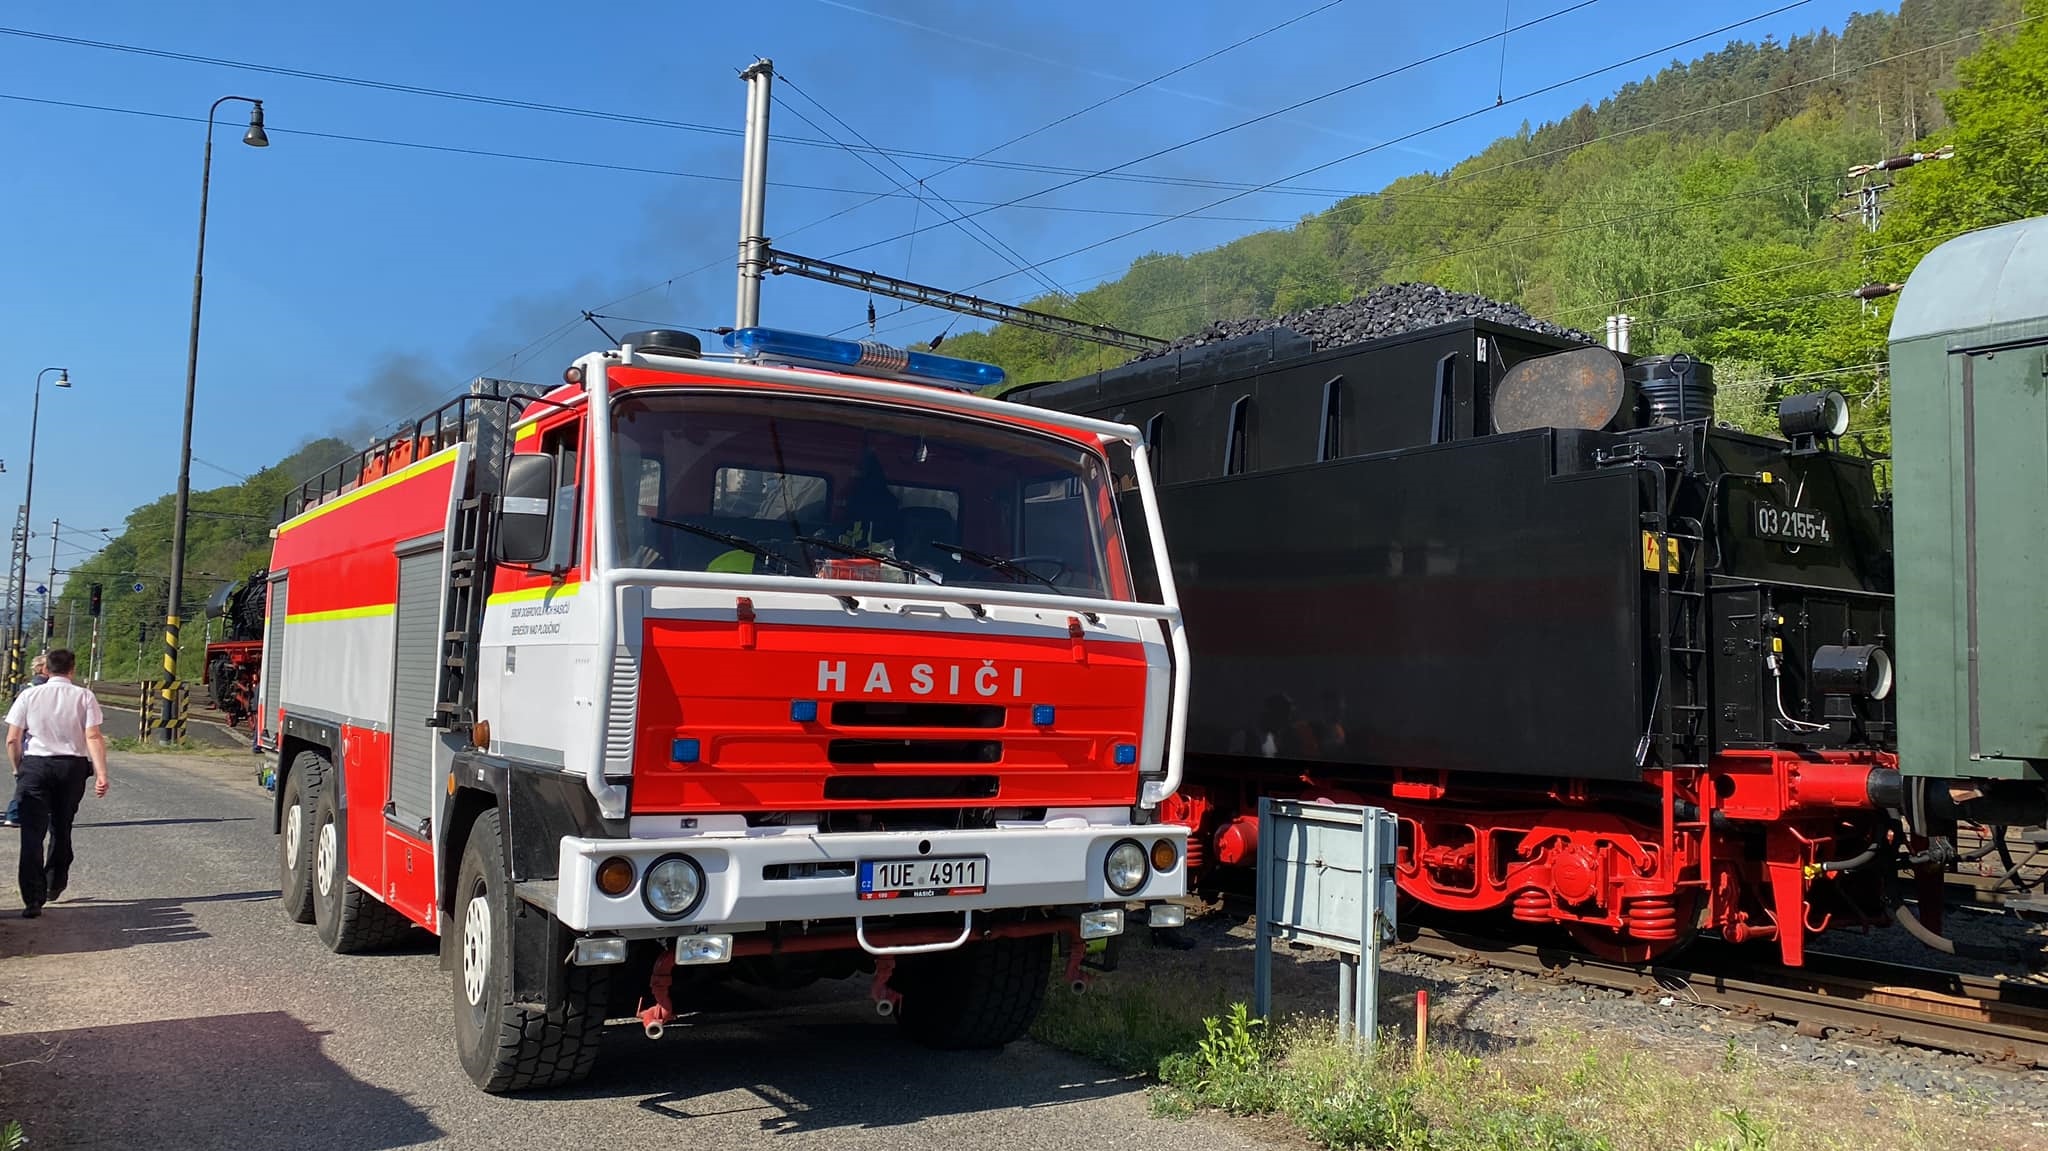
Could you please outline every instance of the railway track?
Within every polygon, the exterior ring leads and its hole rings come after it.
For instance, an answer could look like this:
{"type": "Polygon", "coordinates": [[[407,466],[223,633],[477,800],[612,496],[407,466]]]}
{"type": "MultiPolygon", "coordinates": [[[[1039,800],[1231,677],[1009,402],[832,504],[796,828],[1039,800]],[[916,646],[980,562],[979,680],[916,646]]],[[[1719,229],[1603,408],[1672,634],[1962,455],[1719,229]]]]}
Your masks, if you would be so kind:
{"type": "Polygon", "coordinates": [[[1576,983],[1636,995],[1680,997],[1738,1017],[1787,1023],[1813,1038],[1841,1035],[1951,1052],[2018,1069],[2048,1068],[2048,987],[1889,963],[1809,952],[1804,969],[1761,966],[1702,941],[1673,962],[1643,965],[1613,963],[1559,949],[1501,942],[1425,928],[1405,945],[1407,951],[1460,964],[1576,983]]]}

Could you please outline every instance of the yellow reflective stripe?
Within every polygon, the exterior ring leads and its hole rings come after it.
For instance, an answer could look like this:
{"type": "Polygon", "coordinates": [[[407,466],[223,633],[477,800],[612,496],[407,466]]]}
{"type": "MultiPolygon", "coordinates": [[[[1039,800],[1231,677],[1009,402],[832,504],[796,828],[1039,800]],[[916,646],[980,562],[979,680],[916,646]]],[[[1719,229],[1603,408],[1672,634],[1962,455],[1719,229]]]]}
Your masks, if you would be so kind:
{"type": "Polygon", "coordinates": [[[301,613],[289,613],[285,618],[286,624],[292,624],[377,617],[392,615],[395,611],[395,602],[377,605],[301,613]]]}
{"type": "Polygon", "coordinates": [[[536,437],[539,431],[538,424],[534,422],[520,425],[515,432],[515,445],[523,443],[536,437]]]}
{"type": "Polygon", "coordinates": [[[458,446],[445,449],[306,511],[282,524],[275,530],[279,533],[300,526],[314,519],[407,480],[453,463],[458,446]]]}
{"type": "Polygon", "coordinates": [[[487,604],[492,605],[507,603],[537,601],[552,599],[564,599],[574,597],[580,589],[580,584],[568,583],[559,586],[553,585],[523,589],[502,593],[494,594],[488,597],[487,604]]]}

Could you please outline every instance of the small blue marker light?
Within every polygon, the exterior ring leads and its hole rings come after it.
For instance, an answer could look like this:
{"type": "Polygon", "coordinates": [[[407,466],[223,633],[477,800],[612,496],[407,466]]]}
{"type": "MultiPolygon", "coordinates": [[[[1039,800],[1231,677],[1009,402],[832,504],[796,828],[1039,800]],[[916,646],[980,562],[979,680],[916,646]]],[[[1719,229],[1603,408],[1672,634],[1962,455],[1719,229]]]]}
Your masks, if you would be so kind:
{"type": "Polygon", "coordinates": [[[1121,743],[1114,746],[1114,760],[1116,764],[1125,766],[1134,765],[1137,761],[1138,750],[1135,744],[1121,743]]]}
{"type": "Polygon", "coordinates": [[[1032,723],[1037,726],[1050,726],[1054,723],[1056,714],[1054,705],[1044,704],[1037,704],[1032,708],[1032,723]]]}
{"type": "Polygon", "coordinates": [[[793,723],[812,723],[818,719],[819,711],[818,701],[813,700],[792,700],[790,707],[790,717],[793,723]]]}
{"type": "Polygon", "coordinates": [[[680,763],[693,763],[699,760],[701,753],[700,740],[693,738],[677,738],[672,741],[672,761],[680,763]]]}

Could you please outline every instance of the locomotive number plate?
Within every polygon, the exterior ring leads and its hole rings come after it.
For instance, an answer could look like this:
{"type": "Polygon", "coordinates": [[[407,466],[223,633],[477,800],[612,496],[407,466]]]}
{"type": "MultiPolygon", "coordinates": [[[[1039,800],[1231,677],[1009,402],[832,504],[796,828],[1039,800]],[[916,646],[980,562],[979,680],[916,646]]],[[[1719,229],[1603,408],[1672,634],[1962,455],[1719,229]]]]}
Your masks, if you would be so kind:
{"type": "Polygon", "coordinates": [[[1832,546],[1832,528],[1824,513],[1810,508],[1782,506],[1771,502],[1759,501],[1753,505],[1752,524],[1754,534],[1759,538],[1788,544],[1832,546]]]}
{"type": "Polygon", "coordinates": [[[987,857],[936,857],[894,860],[861,860],[858,865],[857,895],[860,899],[869,900],[982,894],[986,890],[989,871],[987,857]]]}

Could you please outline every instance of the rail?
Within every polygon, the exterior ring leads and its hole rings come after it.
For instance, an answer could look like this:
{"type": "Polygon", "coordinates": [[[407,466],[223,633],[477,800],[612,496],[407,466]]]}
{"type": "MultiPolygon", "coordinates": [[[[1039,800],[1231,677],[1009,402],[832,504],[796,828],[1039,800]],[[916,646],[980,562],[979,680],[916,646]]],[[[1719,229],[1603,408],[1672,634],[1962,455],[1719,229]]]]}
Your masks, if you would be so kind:
{"type": "Polygon", "coordinates": [[[1967,1055],[1989,1062],[2032,1068],[2048,1068],[2048,987],[1885,962],[1809,952],[1805,967],[1789,968],[1747,960],[1703,941],[1673,961],[1642,965],[1614,963],[1572,952],[1425,929],[1405,945],[1411,951],[1464,965],[1565,980],[1629,994],[1679,995],[1733,1014],[1788,1023],[1817,1038],[1831,1031],[1967,1055]]]}

